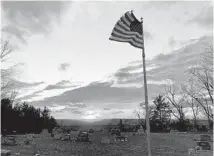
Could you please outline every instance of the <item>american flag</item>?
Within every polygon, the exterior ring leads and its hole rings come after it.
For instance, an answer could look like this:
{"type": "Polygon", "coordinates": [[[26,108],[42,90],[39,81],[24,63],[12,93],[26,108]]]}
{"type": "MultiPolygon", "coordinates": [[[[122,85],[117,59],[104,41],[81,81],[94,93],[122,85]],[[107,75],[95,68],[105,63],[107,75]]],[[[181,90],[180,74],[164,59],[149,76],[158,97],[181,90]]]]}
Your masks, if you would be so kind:
{"type": "Polygon", "coordinates": [[[119,20],[114,27],[110,37],[109,39],[114,41],[121,42],[125,42],[129,43],[133,46],[137,48],[143,48],[143,34],[142,23],[137,19],[133,13],[134,12],[126,12],[119,20]]]}

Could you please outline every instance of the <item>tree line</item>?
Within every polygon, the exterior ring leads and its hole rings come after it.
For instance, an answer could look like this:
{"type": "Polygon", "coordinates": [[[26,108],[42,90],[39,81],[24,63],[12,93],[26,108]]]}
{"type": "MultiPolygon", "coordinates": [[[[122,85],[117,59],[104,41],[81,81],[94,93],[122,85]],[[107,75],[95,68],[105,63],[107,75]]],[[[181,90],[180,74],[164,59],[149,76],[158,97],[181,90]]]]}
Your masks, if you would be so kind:
{"type": "MultiPolygon", "coordinates": [[[[185,113],[181,114],[179,118],[173,119],[172,118],[173,114],[177,112],[172,113],[174,112],[173,107],[170,106],[171,103],[162,95],[158,95],[154,100],[152,105],[154,106],[150,107],[149,114],[150,128],[151,132],[169,132],[172,130],[176,130],[182,132],[191,132],[189,131],[198,132],[208,132],[208,131],[213,129],[213,125],[210,125],[210,122],[207,121],[209,126],[207,128],[206,124],[201,124],[199,123],[200,119],[195,120],[195,116],[194,115],[192,119],[190,118],[186,118],[186,114],[185,113]]],[[[135,112],[138,117],[138,123],[139,124],[130,126],[130,123],[129,123],[125,120],[120,119],[117,125],[117,128],[122,132],[136,132],[141,126],[145,132],[146,128],[146,122],[145,117],[141,119],[142,112],[139,112],[135,111],[135,112]]],[[[113,129],[112,125],[108,125],[107,129],[113,129]]]]}
{"type": "MultiPolygon", "coordinates": [[[[165,85],[165,90],[163,94],[156,97],[153,102],[150,106],[149,114],[150,120],[151,131],[168,131],[169,129],[173,129],[181,131],[193,130],[194,131],[205,131],[208,129],[213,130],[213,69],[213,46],[209,46],[201,56],[201,60],[196,66],[188,68],[189,79],[185,82],[179,85],[172,83],[165,85]],[[201,127],[199,123],[200,117],[202,117],[206,119],[208,123],[209,127],[202,126],[201,127]],[[192,117],[191,119],[187,119],[187,108],[190,110],[192,117]],[[170,117],[174,117],[176,120],[172,121],[170,117]]],[[[142,118],[145,118],[145,111],[143,112],[142,110],[145,109],[145,104],[141,102],[140,106],[141,110],[136,110],[134,112],[139,119],[139,123],[145,126],[145,123],[142,123],[142,118]]]]}
{"type": "Polygon", "coordinates": [[[51,116],[50,115],[50,110],[45,107],[43,108],[45,109],[36,108],[24,102],[20,104],[17,103],[13,105],[13,100],[12,100],[8,98],[3,98],[5,99],[1,99],[1,130],[2,134],[10,134],[14,133],[15,130],[17,134],[34,133],[41,133],[43,129],[48,129],[49,132],[51,132],[53,128],[57,126],[57,123],[55,119],[51,116]]]}
{"type": "Polygon", "coordinates": [[[204,131],[204,132],[209,130],[210,129],[212,125],[208,125],[210,126],[208,128],[204,123],[204,125],[199,124],[199,119],[195,124],[194,119],[188,118],[187,118],[185,113],[183,112],[180,116],[180,118],[172,119],[173,113],[175,113],[172,107],[170,107],[170,105],[171,103],[167,101],[165,97],[162,95],[160,95],[156,97],[153,102],[154,103],[154,107],[151,109],[150,114],[150,120],[151,132],[170,132],[171,130],[175,130],[183,132],[193,131],[197,131],[201,132],[204,131]]]}

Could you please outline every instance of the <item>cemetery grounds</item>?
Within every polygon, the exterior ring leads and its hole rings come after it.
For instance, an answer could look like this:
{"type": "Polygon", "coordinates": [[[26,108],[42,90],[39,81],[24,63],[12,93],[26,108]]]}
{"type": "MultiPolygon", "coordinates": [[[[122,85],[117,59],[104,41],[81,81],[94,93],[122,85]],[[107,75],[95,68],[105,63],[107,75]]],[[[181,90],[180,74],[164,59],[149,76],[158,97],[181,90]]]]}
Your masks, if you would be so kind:
{"type": "MultiPolygon", "coordinates": [[[[147,150],[146,135],[142,136],[128,136],[128,142],[122,142],[107,144],[101,144],[100,141],[103,136],[107,136],[109,133],[99,132],[95,132],[90,135],[92,142],[90,143],[86,142],[64,141],[58,140],[54,140],[51,136],[46,137],[39,135],[35,135],[35,142],[37,147],[38,153],[42,156],[147,156],[147,150]]],[[[188,156],[188,149],[196,145],[194,139],[201,134],[191,134],[189,133],[185,134],[163,133],[151,133],[152,156],[188,156]]],[[[20,135],[16,136],[17,146],[2,146],[3,149],[7,149],[12,150],[12,153],[18,152],[20,147],[19,144],[23,144],[25,136],[20,135]]],[[[210,146],[213,146],[212,142],[210,146]]]]}

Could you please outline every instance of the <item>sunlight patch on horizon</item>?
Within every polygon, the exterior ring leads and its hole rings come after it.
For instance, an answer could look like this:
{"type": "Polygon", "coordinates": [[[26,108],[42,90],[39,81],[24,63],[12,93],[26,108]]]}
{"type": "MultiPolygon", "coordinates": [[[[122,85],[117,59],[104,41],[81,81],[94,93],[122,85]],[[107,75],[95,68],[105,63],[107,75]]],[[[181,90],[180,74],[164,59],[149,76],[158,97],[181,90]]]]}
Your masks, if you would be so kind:
{"type": "Polygon", "coordinates": [[[100,113],[99,112],[91,111],[86,111],[85,116],[84,114],[83,119],[87,119],[85,120],[89,119],[87,120],[96,119],[100,116],[100,113]]]}

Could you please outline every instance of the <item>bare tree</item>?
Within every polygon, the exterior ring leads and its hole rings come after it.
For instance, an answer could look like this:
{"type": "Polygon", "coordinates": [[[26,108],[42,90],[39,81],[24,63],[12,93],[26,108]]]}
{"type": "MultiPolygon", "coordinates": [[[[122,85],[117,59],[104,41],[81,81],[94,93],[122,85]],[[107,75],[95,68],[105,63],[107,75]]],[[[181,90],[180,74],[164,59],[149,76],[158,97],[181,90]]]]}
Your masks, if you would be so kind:
{"type": "Polygon", "coordinates": [[[13,79],[15,67],[17,67],[17,64],[6,68],[2,68],[2,67],[10,58],[10,56],[13,51],[12,45],[8,42],[10,41],[1,41],[1,53],[0,57],[1,61],[1,98],[6,98],[4,97],[12,98],[13,101],[17,95],[17,93],[16,91],[12,91],[11,93],[11,87],[13,83],[13,79]]]}
{"type": "Polygon", "coordinates": [[[199,90],[203,91],[203,92],[209,96],[209,98],[213,104],[213,79],[212,72],[210,72],[210,70],[206,68],[202,67],[194,67],[189,70],[189,72],[192,76],[192,80],[195,81],[195,85],[198,89],[199,90]]]}
{"type": "Polygon", "coordinates": [[[5,40],[7,41],[3,41],[2,39],[1,44],[1,53],[0,57],[1,59],[1,63],[2,63],[8,60],[10,57],[9,57],[12,52],[12,47],[9,42],[10,41],[5,40]]]}
{"type": "Polygon", "coordinates": [[[144,113],[142,109],[141,108],[137,110],[136,108],[133,112],[136,117],[137,117],[139,125],[142,125],[143,123],[143,119],[144,113]]]}
{"type": "Polygon", "coordinates": [[[194,110],[195,115],[197,118],[197,113],[196,111],[200,110],[195,106],[200,106],[202,108],[203,112],[206,117],[208,121],[210,126],[212,126],[213,122],[213,105],[209,98],[207,98],[207,94],[200,90],[196,88],[193,88],[191,91],[189,88],[185,87],[184,89],[183,87],[184,92],[190,97],[193,102],[194,100],[194,104],[192,104],[192,106],[194,110]]]}
{"type": "Polygon", "coordinates": [[[194,94],[194,88],[193,84],[194,85],[192,81],[191,82],[190,80],[188,85],[182,85],[182,89],[184,93],[185,95],[186,93],[186,103],[191,109],[193,117],[193,121],[194,129],[198,126],[197,120],[198,122],[199,108],[200,105],[199,104],[192,95],[194,94]]]}
{"type": "Polygon", "coordinates": [[[168,100],[172,107],[171,113],[172,113],[174,117],[178,119],[179,121],[183,121],[185,120],[185,116],[184,107],[186,97],[185,94],[184,95],[182,91],[180,91],[180,89],[174,84],[167,84],[169,85],[165,85],[165,96],[167,100],[168,100]]]}
{"type": "Polygon", "coordinates": [[[201,62],[203,67],[204,67],[211,72],[213,72],[213,58],[214,60],[213,53],[213,45],[209,46],[206,48],[205,54],[204,52],[202,55],[202,57],[201,62]]]}
{"type": "MultiPolygon", "coordinates": [[[[144,121],[146,118],[145,103],[140,103],[139,106],[139,108],[134,110],[133,112],[136,117],[137,117],[139,125],[143,126],[145,124],[144,121]]],[[[149,109],[149,118],[151,115],[153,107],[150,106],[149,109]]]]}
{"type": "Polygon", "coordinates": [[[197,67],[193,67],[189,69],[189,73],[191,76],[190,80],[192,84],[191,90],[186,88],[185,92],[198,103],[203,110],[205,115],[208,120],[210,127],[212,127],[213,123],[213,48],[211,45],[206,52],[202,55],[202,59],[200,63],[197,67]]]}
{"type": "Polygon", "coordinates": [[[134,114],[138,119],[139,120],[141,120],[141,112],[140,111],[135,109],[133,112],[134,114]]]}

